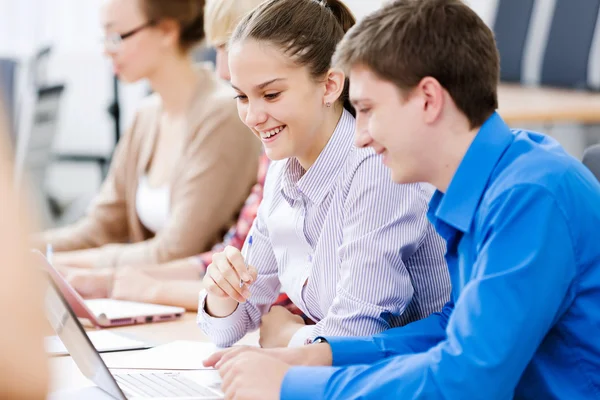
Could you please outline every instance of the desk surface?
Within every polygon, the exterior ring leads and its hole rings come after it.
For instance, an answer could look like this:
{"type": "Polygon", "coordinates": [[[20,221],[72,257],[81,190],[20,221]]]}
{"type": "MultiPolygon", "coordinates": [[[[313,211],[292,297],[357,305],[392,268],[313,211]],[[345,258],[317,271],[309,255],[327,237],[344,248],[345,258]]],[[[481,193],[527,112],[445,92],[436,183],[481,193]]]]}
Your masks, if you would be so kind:
{"type": "MultiPolygon", "coordinates": [[[[147,341],[152,344],[162,344],[177,340],[204,341],[209,340],[197,326],[195,321],[196,313],[186,313],[180,320],[176,321],[137,325],[114,328],[109,328],[111,332],[122,333],[128,336],[142,340],[147,341]]],[[[50,369],[52,377],[51,382],[51,391],[70,389],[76,389],[94,385],[83,376],[73,361],[71,357],[54,357],[50,358],[50,369]]],[[[102,356],[116,361],[123,357],[127,357],[134,352],[129,351],[125,352],[106,353],[102,356]]],[[[258,341],[258,332],[254,332],[249,334],[240,341],[239,344],[256,344],[258,341]]]]}
{"type": "Polygon", "coordinates": [[[498,91],[499,103],[499,113],[508,124],[523,123],[564,123],[573,122],[587,124],[600,124],[600,93],[563,89],[535,87],[526,87],[508,84],[501,84],[498,91]]]}

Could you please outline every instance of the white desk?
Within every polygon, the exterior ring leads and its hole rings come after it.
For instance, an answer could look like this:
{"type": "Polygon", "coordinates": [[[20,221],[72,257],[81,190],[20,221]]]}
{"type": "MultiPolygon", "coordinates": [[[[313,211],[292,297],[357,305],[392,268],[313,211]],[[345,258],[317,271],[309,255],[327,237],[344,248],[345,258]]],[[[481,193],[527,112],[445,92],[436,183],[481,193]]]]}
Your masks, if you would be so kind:
{"type": "MultiPolygon", "coordinates": [[[[147,324],[115,328],[110,328],[112,332],[118,333],[121,332],[138,339],[147,341],[154,344],[162,344],[177,340],[208,341],[207,337],[203,333],[197,326],[195,321],[196,313],[186,313],[181,320],[170,322],[147,324]]],[[[78,369],[71,357],[66,356],[64,357],[54,357],[50,358],[51,383],[51,391],[83,388],[93,385],[78,369]]],[[[103,354],[104,358],[117,362],[120,358],[129,356],[132,352],[123,352],[107,353],[103,354]]],[[[252,332],[245,337],[238,343],[250,345],[258,343],[258,332],[252,332]]]]}

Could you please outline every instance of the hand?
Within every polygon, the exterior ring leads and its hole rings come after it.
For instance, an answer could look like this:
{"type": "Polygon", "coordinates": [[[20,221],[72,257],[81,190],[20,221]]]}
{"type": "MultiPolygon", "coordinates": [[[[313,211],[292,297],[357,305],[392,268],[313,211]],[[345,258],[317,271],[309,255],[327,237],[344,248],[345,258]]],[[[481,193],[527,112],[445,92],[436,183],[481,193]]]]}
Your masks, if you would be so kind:
{"type": "Polygon", "coordinates": [[[109,268],[95,269],[94,270],[78,268],[60,266],[56,268],[64,276],[66,281],[79,293],[85,298],[104,298],[108,297],[110,288],[114,277],[114,270],[109,268]]]}
{"type": "Polygon", "coordinates": [[[111,298],[120,300],[124,300],[153,303],[156,299],[156,294],[160,289],[162,282],[159,280],[151,277],[139,268],[129,267],[119,267],[115,273],[112,291],[111,298]]]}
{"type": "Polygon", "coordinates": [[[237,400],[278,400],[280,395],[281,388],[285,375],[291,366],[275,358],[262,353],[250,351],[246,351],[238,354],[238,355],[219,365],[218,369],[222,379],[222,389],[225,394],[226,399],[237,400]]]}
{"type": "Polygon", "coordinates": [[[290,365],[307,366],[332,366],[332,353],[329,344],[325,343],[319,343],[307,346],[291,348],[266,349],[250,346],[237,346],[217,352],[213,353],[210,357],[203,361],[203,365],[208,368],[215,368],[219,369],[223,364],[243,353],[250,352],[254,352],[268,356],[290,365]]]}
{"type": "Polygon", "coordinates": [[[249,286],[256,280],[257,272],[255,268],[249,265],[247,271],[245,262],[239,250],[231,246],[227,246],[223,252],[217,253],[213,257],[213,262],[208,267],[202,284],[208,293],[206,304],[206,310],[210,315],[218,317],[225,317],[233,312],[238,303],[244,303],[250,296],[249,286]],[[245,283],[240,287],[241,280],[245,283]]]}
{"type": "Polygon", "coordinates": [[[300,316],[293,314],[288,310],[281,306],[273,306],[267,315],[263,315],[260,327],[260,337],[259,342],[262,348],[266,348],[287,347],[294,334],[301,328],[305,326],[304,320],[300,316]]]}

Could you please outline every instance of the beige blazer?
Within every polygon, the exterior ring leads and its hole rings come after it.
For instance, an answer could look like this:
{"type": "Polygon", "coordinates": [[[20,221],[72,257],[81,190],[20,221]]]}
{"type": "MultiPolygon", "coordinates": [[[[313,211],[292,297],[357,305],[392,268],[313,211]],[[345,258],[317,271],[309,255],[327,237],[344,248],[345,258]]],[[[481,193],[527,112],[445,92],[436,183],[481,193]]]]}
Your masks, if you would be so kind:
{"type": "Polygon", "coordinates": [[[238,213],[256,180],[260,143],[238,117],[232,89],[218,79],[208,67],[202,66],[197,70],[201,77],[199,86],[189,110],[186,142],[170,183],[170,216],[166,226],[155,236],[142,225],[137,216],[135,199],[139,179],[146,171],[153,154],[161,115],[161,101],[159,96],[153,94],[144,100],[129,131],[120,141],[115,152],[109,173],[98,195],[84,218],[74,225],[43,233],[39,239],[53,245],[55,252],[97,248],[101,252],[96,267],[161,263],[202,253],[221,240],[225,232],[235,222],[238,213]]]}

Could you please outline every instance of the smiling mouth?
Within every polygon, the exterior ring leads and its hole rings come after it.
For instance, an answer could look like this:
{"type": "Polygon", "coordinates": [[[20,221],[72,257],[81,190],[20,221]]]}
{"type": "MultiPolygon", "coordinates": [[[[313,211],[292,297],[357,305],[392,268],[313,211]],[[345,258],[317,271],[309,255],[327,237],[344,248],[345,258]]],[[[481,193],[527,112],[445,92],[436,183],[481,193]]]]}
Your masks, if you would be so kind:
{"type": "Polygon", "coordinates": [[[265,140],[269,140],[273,139],[282,131],[286,128],[286,124],[281,126],[277,127],[268,131],[265,131],[259,132],[261,139],[265,140]]]}

